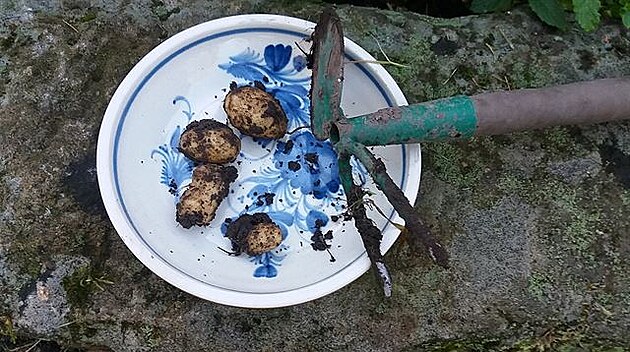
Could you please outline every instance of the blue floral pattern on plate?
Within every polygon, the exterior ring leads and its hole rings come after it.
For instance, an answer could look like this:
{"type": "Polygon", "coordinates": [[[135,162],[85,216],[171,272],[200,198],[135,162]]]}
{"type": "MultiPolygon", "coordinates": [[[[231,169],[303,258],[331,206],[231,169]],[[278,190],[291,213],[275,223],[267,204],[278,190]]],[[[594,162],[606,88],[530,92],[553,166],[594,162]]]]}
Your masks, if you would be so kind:
{"type": "MultiPolygon", "coordinates": [[[[177,148],[182,131],[182,127],[177,125],[171,135],[168,143],[159,146],[151,152],[151,158],[154,158],[158,154],[161,158],[162,167],[161,171],[160,182],[168,187],[170,193],[174,195],[175,202],[177,202],[182,194],[184,186],[189,183],[192,177],[192,172],[194,165],[193,161],[185,157],[177,148]]],[[[179,101],[186,105],[186,110],[181,110],[186,118],[186,123],[191,122],[193,114],[191,106],[187,99],[182,96],[176,96],[173,101],[173,105],[177,105],[179,101]]]]}
{"type": "MultiPolygon", "coordinates": [[[[254,163],[263,160],[272,160],[271,164],[261,167],[253,173],[237,180],[236,186],[246,191],[242,196],[231,196],[226,199],[233,214],[230,220],[247,213],[265,212],[280,226],[284,240],[289,234],[292,226],[305,241],[310,242],[312,233],[329,222],[329,217],[325,212],[338,213],[342,211],[345,198],[340,184],[336,153],[331,143],[317,140],[309,130],[302,128],[310,126],[309,95],[310,76],[301,74],[306,66],[306,58],[302,55],[292,56],[293,50],[289,44],[266,45],[262,56],[250,48],[237,55],[231,56],[229,62],[217,65],[233,77],[239,85],[253,84],[256,80],[265,85],[266,90],[279,101],[289,120],[288,128],[289,134],[281,141],[260,140],[241,135],[243,142],[256,146],[256,152],[243,150],[237,160],[238,165],[245,160],[254,163]]],[[[183,126],[177,125],[171,133],[169,142],[159,146],[152,152],[152,157],[159,155],[163,165],[159,182],[165,185],[177,200],[192,177],[193,163],[176,149],[183,126]]],[[[278,268],[292,249],[284,243],[272,251],[250,258],[255,267],[253,277],[270,278],[278,276],[278,268]]],[[[187,109],[182,111],[188,124],[193,116],[191,105],[186,98],[179,96],[174,99],[173,104],[183,103],[187,109]]],[[[354,177],[364,184],[366,171],[356,160],[352,160],[354,177]]],[[[225,234],[226,226],[224,222],[221,230],[225,234]]]]}

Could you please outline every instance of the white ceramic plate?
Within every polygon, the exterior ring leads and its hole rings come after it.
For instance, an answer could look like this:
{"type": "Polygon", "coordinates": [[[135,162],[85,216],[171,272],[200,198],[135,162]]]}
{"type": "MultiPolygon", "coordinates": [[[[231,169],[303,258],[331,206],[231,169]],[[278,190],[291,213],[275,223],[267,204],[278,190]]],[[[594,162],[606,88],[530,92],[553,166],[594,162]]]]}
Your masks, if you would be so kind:
{"type": "MultiPolygon", "coordinates": [[[[120,237],[141,262],[166,281],[187,292],[214,302],[243,307],[275,307],[293,305],[326,295],[355,280],[369,268],[370,263],[352,222],[336,219],[344,210],[346,200],[338,181],[335,155],[330,144],[317,142],[307,128],[297,129],[310,123],[308,95],[311,71],[305,67],[305,58],[298,46],[308,52],[311,43],[305,41],[314,29],[315,23],[289,17],[266,15],[244,15],[215,20],[193,27],[172,37],[147,54],[131,71],[117,89],[106,111],[98,141],[97,161],[99,185],[108,214],[120,237]],[[206,118],[226,121],[222,103],[230,83],[250,84],[255,80],[262,81],[281,103],[289,118],[289,131],[295,130],[280,141],[258,141],[242,135],[242,153],[233,165],[239,170],[239,178],[232,184],[229,197],[223,201],[213,222],[207,227],[182,228],[175,220],[176,201],[190,181],[192,165],[176,148],[180,133],[190,121],[206,118]],[[230,241],[223,236],[222,226],[226,218],[234,218],[245,212],[266,212],[283,228],[284,236],[281,246],[272,252],[256,257],[227,255],[223,250],[231,250],[230,241]],[[326,222],[323,232],[332,231],[333,238],[326,241],[330,251],[315,251],[310,244],[315,219],[326,222]],[[315,164],[301,157],[309,152],[319,157],[315,164]],[[275,195],[270,205],[258,196],[266,193],[275,195]],[[292,148],[285,147],[290,140],[294,143],[292,148]]],[[[388,73],[379,65],[367,63],[346,63],[342,107],[349,117],[390,106],[407,104],[403,94],[388,73]]],[[[414,145],[373,149],[385,161],[390,174],[401,187],[411,202],[415,201],[420,179],[420,148],[414,145]]],[[[361,166],[354,163],[355,178],[376,193],[371,199],[395,222],[402,222],[391,206],[370,181],[361,166]]],[[[383,232],[382,251],[388,251],[399,232],[374,210],[369,215],[383,232]]],[[[374,60],[367,52],[346,38],[347,61],[374,60]]]]}

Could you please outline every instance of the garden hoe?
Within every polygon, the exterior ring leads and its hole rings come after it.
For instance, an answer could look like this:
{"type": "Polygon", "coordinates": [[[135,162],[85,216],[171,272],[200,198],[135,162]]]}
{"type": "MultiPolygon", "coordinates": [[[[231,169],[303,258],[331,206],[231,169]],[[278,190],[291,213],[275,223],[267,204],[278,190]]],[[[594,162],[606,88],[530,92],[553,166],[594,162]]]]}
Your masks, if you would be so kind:
{"type": "Polygon", "coordinates": [[[343,66],[344,50],[342,25],[334,10],[330,8],[323,12],[312,36],[313,44],[308,62],[312,65],[311,105],[311,124],[314,135],[320,140],[330,139],[338,155],[341,181],[347,195],[348,209],[354,220],[374,269],[382,283],[385,296],[390,296],[392,288],[391,278],[380,251],[381,231],[367,218],[363,198],[366,191],[353,183],[349,157],[353,155],[365,166],[375,183],[405,222],[405,228],[412,246],[425,248],[432,260],[444,267],[448,267],[448,255],[444,248],[430,232],[404,194],[387,173],[383,162],[372,154],[366,147],[373,146],[465,139],[481,135],[493,135],[559,125],[596,123],[630,118],[630,77],[589,81],[538,89],[525,89],[506,92],[495,92],[469,96],[461,95],[412,105],[386,108],[361,116],[346,118],[340,106],[343,82],[343,66]]]}

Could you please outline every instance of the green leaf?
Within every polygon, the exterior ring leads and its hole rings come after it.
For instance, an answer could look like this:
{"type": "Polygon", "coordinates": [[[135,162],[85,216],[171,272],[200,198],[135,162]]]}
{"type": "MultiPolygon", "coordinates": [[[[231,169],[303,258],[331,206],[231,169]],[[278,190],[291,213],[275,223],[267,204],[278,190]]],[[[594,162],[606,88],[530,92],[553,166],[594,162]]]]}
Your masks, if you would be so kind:
{"type": "Polygon", "coordinates": [[[556,27],[560,29],[565,30],[568,26],[565,13],[560,5],[557,0],[529,0],[529,4],[531,8],[538,16],[541,20],[549,25],[556,27]]]}
{"type": "Polygon", "coordinates": [[[620,2],[621,3],[619,4],[624,6],[620,9],[619,14],[621,18],[624,25],[628,28],[630,28],[630,0],[624,0],[620,2]]]}
{"type": "Polygon", "coordinates": [[[596,28],[600,21],[600,16],[599,11],[601,7],[601,4],[599,0],[573,0],[573,6],[576,18],[581,27],[586,31],[591,31],[596,28]]]}
{"type": "Polygon", "coordinates": [[[512,0],[473,0],[470,6],[470,10],[475,13],[483,13],[499,11],[503,11],[507,10],[512,7],[512,0]]]}

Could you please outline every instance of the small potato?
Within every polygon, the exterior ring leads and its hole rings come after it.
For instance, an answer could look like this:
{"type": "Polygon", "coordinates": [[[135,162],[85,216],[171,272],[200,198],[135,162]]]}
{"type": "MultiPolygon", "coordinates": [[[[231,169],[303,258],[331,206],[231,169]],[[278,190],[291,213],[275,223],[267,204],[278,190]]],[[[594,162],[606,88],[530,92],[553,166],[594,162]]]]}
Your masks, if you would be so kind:
{"type": "Polygon", "coordinates": [[[288,119],[280,104],[272,95],[265,91],[261,84],[256,84],[255,87],[249,86],[236,87],[233,83],[230,91],[226,97],[224,103],[224,108],[231,124],[241,132],[246,135],[254,137],[273,139],[279,139],[287,133],[288,119]]]}
{"type": "Polygon", "coordinates": [[[181,224],[184,228],[189,228],[193,226],[203,226],[207,225],[214,219],[217,209],[222,201],[228,194],[229,190],[229,186],[237,177],[237,169],[232,166],[220,166],[212,164],[202,164],[194,169],[191,184],[181,197],[176,207],[176,221],[181,224]]]}
{"type": "Polygon", "coordinates": [[[273,223],[261,223],[253,226],[247,237],[247,244],[246,253],[250,255],[258,255],[276,248],[282,242],[282,235],[280,229],[277,224],[273,223]]]}
{"type": "Polygon", "coordinates": [[[178,148],[182,153],[192,160],[203,163],[207,163],[222,164],[231,162],[235,160],[239,153],[241,148],[241,141],[234,133],[231,128],[224,124],[215,120],[209,119],[202,119],[204,120],[194,121],[189,124],[181,135],[178,148]]]}
{"type": "Polygon", "coordinates": [[[238,219],[229,224],[227,230],[227,237],[232,241],[232,248],[236,255],[238,255],[244,252],[251,256],[258,255],[276,248],[282,241],[282,234],[279,226],[274,223],[266,213],[257,213],[252,215],[248,214],[241,215],[238,219]]]}

